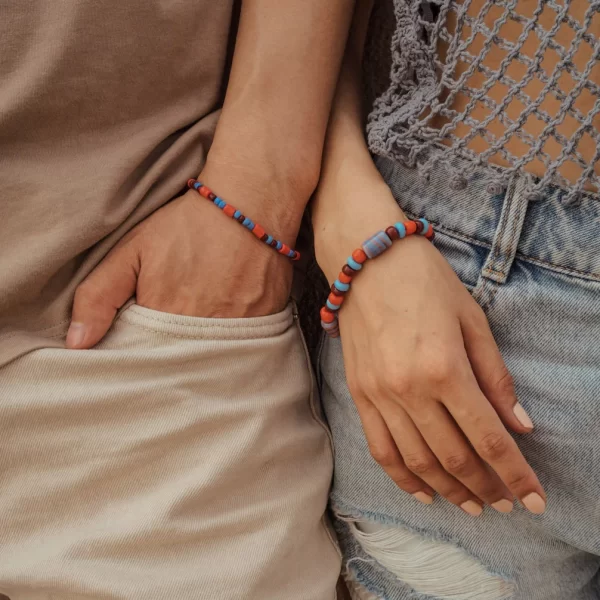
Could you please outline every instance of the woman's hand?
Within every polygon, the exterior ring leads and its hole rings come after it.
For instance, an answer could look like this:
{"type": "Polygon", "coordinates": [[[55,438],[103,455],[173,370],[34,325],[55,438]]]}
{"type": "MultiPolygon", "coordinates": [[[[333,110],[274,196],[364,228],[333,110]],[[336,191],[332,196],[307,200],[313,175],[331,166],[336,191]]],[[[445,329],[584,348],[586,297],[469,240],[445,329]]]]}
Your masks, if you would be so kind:
{"type": "MultiPolygon", "coordinates": [[[[543,513],[546,497],[538,480],[506,428],[522,434],[532,430],[533,425],[516,398],[511,378],[498,350],[484,314],[439,252],[425,239],[417,236],[396,243],[387,253],[370,262],[353,283],[340,314],[340,329],[348,386],[356,404],[373,457],[399,486],[425,503],[431,503],[434,490],[475,517],[482,512],[482,500],[502,513],[511,511],[514,495],[533,513],[543,513]]],[[[334,203],[318,197],[328,193],[325,189],[318,193],[315,227],[318,260],[332,281],[348,253],[373,232],[404,217],[384,185],[358,187],[355,182],[344,197],[344,210],[327,215],[334,203]]]]}

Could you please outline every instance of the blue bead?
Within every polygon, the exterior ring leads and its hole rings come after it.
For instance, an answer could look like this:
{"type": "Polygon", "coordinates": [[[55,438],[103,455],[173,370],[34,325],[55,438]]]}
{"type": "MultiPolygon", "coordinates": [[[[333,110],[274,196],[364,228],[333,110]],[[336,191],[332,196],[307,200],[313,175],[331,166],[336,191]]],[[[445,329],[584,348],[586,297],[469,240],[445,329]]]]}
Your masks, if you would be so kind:
{"type": "Polygon", "coordinates": [[[337,278],[334,283],[334,286],[340,291],[348,291],[350,288],[350,284],[340,282],[337,278]]]}
{"type": "Polygon", "coordinates": [[[276,250],[280,250],[283,246],[282,242],[278,241],[277,240],[276,249],[276,250]]]}
{"type": "Polygon", "coordinates": [[[295,256],[295,252],[292,248],[287,254],[288,257],[293,258],[295,256]]]}
{"type": "Polygon", "coordinates": [[[405,237],[406,237],[406,229],[404,224],[399,222],[394,225],[399,234],[399,238],[401,239],[405,237]]]}
{"type": "Polygon", "coordinates": [[[193,184],[193,188],[197,190],[203,185],[199,182],[197,182],[193,184]]]}
{"type": "Polygon", "coordinates": [[[268,246],[269,245],[273,242],[274,238],[271,235],[267,234],[267,238],[265,242],[268,246]]]}
{"type": "Polygon", "coordinates": [[[253,224],[252,221],[248,218],[247,217],[243,220],[242,225],[245,227],[249,229],[251,229],[251,225],[253,228],[253,224]]]}
{"type": "Polygon", "coordinates": [[[362,249],[370,260],[380,255],[390,247],[392,246],[392,241],[386,233],[381,230],[374,235],[362,244],[362,249]]]}
{"type": "Polygon", "coordinates": [[[424,228],[422,232],[421,231],[421,235],[425,235],[427,233],[430,226],[429,222],[425,219],[424,218],[420,218],[419,221],[423,223],[424,228]]]}
{"type": "Polygon", "coordinates": [[[339,309],[341,305],[335,305],[328,300],[326,301],[326,305],[330,310],[335,311],[339,310],[339,309]]]}
{"type": "Polygon", "coordinates": [[[238,219],[242,214],[241,211],[237,210],[236,210],[233,216],[234,219],[238,219]]]}
{"type": "Polygon", "coordinates": [[[351,256],[347,259],[347,263],[353,270],[358,271],[362,269],[362,265],[354,260],[351,256]]]}
{"type": "Polygon", "coordinates": [[[321,325],[324,330],[329,331],[335,330],[339,328],[338,324],[337,319],[329,323],[324,322],[326,321],[321,321],[321,325]]]}
{"type": "Polygon", "coordinates": [[[215,204],[221,209],[223,209],[226,205],[226,204],[223,200],[218,197],[216,197],[214,201],[215,204]]]}

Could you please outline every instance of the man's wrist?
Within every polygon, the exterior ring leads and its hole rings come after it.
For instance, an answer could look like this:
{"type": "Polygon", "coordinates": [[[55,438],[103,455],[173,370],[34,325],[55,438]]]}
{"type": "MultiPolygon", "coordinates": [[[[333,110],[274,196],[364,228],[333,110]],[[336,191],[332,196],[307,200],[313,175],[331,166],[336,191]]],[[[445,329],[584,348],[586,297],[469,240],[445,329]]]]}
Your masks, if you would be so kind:
{"type": "Polygon", "coordinates": [[[316,184],[311,179],[304,179],[298,169],[267,156],[262,152],[257,152],[252,156],[252,149],[246,146],[237,151],[212,147],[199,179],[213,189],[215,193],[240,210],[250,218],[259,223],[272,235],[289,244],[293,244],[298,233],[304,210],[316,184]]]}

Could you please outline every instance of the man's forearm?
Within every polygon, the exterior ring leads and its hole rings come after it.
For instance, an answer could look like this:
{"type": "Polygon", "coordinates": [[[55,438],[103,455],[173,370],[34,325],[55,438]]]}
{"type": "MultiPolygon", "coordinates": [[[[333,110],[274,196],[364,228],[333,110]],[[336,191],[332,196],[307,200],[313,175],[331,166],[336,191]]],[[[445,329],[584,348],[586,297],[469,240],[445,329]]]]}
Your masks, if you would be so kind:
{"type": "Polygon", "coordinates": [[[354,0],[285,0],[243,0],[242,10],[232,69],[224,106],[208,161],[208,174],[216,179],[225,171],[228,181],[213,183],[224,196],[223,186],[230,187],[232,193],[239,193],[237,181],[241,180],[249,188],[248,201],[253,207],[259,200],[271,210],[281,213],[281,219],[288,221],[281,228],[291,230],[299,223],[303,209],[318,180],[324,140],[333,97],[352,15],[354,0]]]}

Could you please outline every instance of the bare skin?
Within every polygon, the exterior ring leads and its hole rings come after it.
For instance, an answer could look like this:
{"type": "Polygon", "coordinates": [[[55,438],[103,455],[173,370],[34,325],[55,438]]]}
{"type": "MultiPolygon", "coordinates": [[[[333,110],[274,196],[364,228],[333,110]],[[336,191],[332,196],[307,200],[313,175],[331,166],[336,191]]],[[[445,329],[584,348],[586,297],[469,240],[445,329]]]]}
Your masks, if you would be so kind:
{"type": "MultiPolygon", "coordinates": [[[[546,499],[542,486],[507,429],[526,435],[534,427],[516,397],[512,381],[481,310],[435,247],[420,237],[406,240],[372,263],[356,280],[340,315],[341,339],[349,388],[360,415],[371,454],[398,486],[424,503],[431,503],[436,492],[472,516],[479,516],[485,503],[502,512],[511,512],[514,496],[532,513],[544,512],[546,499]]],[[[406,218],[373,163],[365,143],[361,117],[359,77],[363,42],[370,2],[366,0],[359,3],[330,121],[321,180],[312,209],[317,260],[330,281],[334,280],[346,257],[359,242],[384,226],[406,218]]]]}

